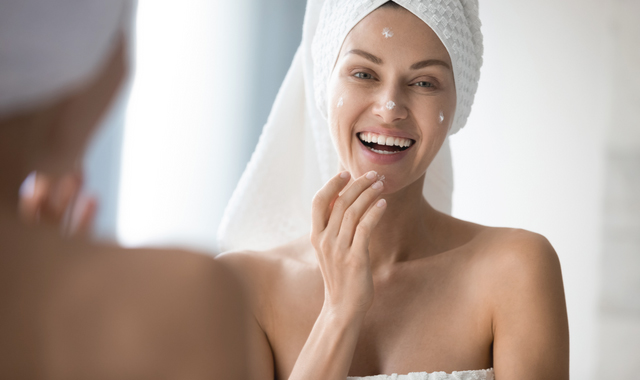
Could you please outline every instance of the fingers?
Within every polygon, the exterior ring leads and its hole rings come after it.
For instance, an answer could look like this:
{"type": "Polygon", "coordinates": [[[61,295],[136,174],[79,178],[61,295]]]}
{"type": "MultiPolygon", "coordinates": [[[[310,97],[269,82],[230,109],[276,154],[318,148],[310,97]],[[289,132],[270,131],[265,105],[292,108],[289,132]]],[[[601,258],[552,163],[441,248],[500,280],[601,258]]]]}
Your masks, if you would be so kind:
{"type": "Polygon", "coordinates": [[[357,249],[366,250],[368,247],[372,232],[375,228],[385,212],[387,205],[386,201],[383,199],[379,199],[374,206],[370,208],[357,226],[355,234],[353,239],[352,246],[357,249]]]}
{"type": "Polygon", "coordinates": [[[312,208],[312,233],[317,234],[325,229],[331,213],[331,205],[336,199],[343,188],[348,184],[350,177],[350,173],[345,171],[335,176],[317,192],[313,199],[312,208]]]}
{"type": "Polygon", "coordinates": [[[360,223],[363,216],[371,207],[373,203],[380,195],[384,187],[383,181],[376,181],[374,184],[367,188],[362,192],[345,212],[339,232],[339,239],[344,246],[351,246],[357,225],[360,223]]]}
{"type": "Polygon", "coordinates": [[[361,195],[366,190],[370,188],[372,184],[376,181],[377,175],[376,171],[370,171],[353,182],[335,201],[329,220],[327,227],[327,231],[337,236],[339,232],[345,216],[345,213],[361,195]]]}
{"type": "Polygon", "coordinates": [[[57,181],[52,187],[48,197],[41,206],[40,211],[40,218],[42,222],[54,225],[61,225],[70,209],[75,201],[80,191],[82,184],[81,176],[76,173],[67,175],[57,181]]]}
{"type": "Polygon", "coordinates": [[[64,176],[58,179],[54,179],[42,173],[31,173],[24,182],[20,189],[19,208],[19,214],[24,223],[33,224],[42,223],[59,227],[65,236],[86,235],[91,231],[97,212],[97,199],[80,193],[83,181],[82,173],[78,171],[64,176]]]}
{"type": "Polygon", "coordinates": [[[87,236],[91,233],[97,213],[97,199],[86,195],[80,195],[74,206],[71,214],[71,218],[68,235],[73,236],[87,236]]]}
{"type": "Polygon", "coordinates": [[[31,225],[36,224],[39,220],[39,216],[40,210],[46,202],[51,192],[52,182],[47,176],[33,172],[25,179],[25,180],[21,186],[19,197],[19,215],[24,222],[31,225]]]}

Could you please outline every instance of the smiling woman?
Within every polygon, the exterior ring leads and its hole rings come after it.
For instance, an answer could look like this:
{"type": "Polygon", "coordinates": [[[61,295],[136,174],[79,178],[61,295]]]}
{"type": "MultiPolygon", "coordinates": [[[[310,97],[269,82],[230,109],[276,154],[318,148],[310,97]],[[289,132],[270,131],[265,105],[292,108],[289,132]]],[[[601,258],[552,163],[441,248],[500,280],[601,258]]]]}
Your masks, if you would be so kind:
{"type": "Polygon", "coordinates": [[[396,5],[392,7],[384,6],[361,21],[349,34],[343,44],[329,82],[329,104],[335,104],[338,97],[349,105],[341,108],[329,107],[328,117],[332,135],[342,164],[356,178],[370,170],[386,175],[385,192],[393,193],[422,177],[449,133],[453,117],[445,117],[446,123],[439,123],[439,115],[454,115],[456,108],[456,90],[451,61],[447,50],[435,32],[407,10],[396,5]],[[374,32],[383,30],[389,25],[393,25],[394,38],[386,38],[374,32]],[[405,165],[408,160],[413,165],[405,165]]]}
{"type": "Polygon", "coordinates": [[[524,230],[487,227],[457,219],[435,208],[425,191],[437,186],[426,180],[447,146],[446,139],[465,125],[476,91],[482,59],[482,38],[479,28],[477,2],[470,0],[414,1],[309,1],[303,44],[293,64],[255,154],[228,209],[220,240],[237,250],[219,257],[241,273],[253,298],[254,325],[251,336],[254,353],[251,368],[255,379],[340,379],[398,373],[421,379],[568,379],[568,330],[561,271],[556,253],[544,237],[524,230]],[[254,233],[264,211],[274,204],[283,206],[263,219],[285,230],[286,243],[254,233]],[[295,171],[305,167],[310,153],[296,148],[303,145],[313,138],[320,171],[295,171]],[[279,224],[281,216],[299,215],[310,188],[315,193],[305,222],[302,217],[279,224]],[[292,172],[277,175],[263,162],[294,168],[292,172]],[[294,143],[277,150],[276,140],[294,143]],[[278,113],[283,104],[287,104],[287,119],[278,113]],[[324,167],[331,175],[318,181],[324,167]],[[299,125],[311,125],[311,137],[299,125]],[[276,186],[262,186],[264,178],[276,186]]]}

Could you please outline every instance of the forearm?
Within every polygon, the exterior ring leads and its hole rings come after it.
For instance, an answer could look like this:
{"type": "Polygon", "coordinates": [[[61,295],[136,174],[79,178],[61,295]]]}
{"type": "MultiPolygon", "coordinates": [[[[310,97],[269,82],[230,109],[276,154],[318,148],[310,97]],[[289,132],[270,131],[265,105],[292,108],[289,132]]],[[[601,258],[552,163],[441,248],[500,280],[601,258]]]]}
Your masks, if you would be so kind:
{"type": "Polygon", "coordinates": [[[365,315],[373,301],[374,290],[368,249],[371,234],[385,210],[386,203],[382,201],[371,207],[381,193],[383,186],[382,181],[375,182],[377,173],[371,171],[357,179],[344,192],[340,193],[348,184],[350,176],[348,172],[341,173],[330,180],[314,197],[312,209],[312,223],[311,242],[316,252],[320,271],[323,277],[325,294],[324,305],[298,358],[288,380],[346,380],[351,364],[365,315]]]}
{"type": "Polygon", "coordinates": [[[291,374],[288,380],[345,380],[350,367],[362,324],[363,316],[353,315],[346,315],[331,311],[325,307],[321,312],[295,364],[291,374]]]}

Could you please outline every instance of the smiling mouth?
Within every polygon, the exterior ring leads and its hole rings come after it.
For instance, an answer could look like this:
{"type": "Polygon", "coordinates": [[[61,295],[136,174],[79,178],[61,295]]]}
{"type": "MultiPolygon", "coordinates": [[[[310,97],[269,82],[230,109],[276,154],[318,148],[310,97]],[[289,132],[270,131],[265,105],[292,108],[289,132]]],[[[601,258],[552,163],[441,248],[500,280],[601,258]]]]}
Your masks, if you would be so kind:
{"type": "Polygon", "coordinates": [[[384,154],[386,155],[399,153],[411,147],[415,142],[414,140],[405,138],[390,136],[369,132],[362,132],[357,134],[358,137],[361,143],[370,150],[378,154],[384,154]]]}

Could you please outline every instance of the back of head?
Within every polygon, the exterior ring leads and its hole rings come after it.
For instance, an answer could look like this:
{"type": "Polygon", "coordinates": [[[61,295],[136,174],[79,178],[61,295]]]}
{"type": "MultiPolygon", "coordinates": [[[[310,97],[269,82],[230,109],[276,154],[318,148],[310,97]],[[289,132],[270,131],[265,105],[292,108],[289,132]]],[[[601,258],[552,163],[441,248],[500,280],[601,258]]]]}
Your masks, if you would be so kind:
{"type": "Polygon", "coordinates": [[[129,0],[3,0],[0,4],[0,119],[11,114],[40,107],[74,91],[88,81],[96,74],[113,50],[120,34],[128,29],[132,5],[129,0]]]}
{"type": "Polygon", "coordinates": [[[17,190],[16,180],[21,182],[31,170],[49,170],[56,175],[73,170],[98,122],[108,108],[123,80],[127,67],[124,56],[125,37],[130,29],[133,3],[129,0],[4,0],[0,4],[0,170],[4,174],[0,181],[0,208],[16,201],[6,196],[17,190]]]}

